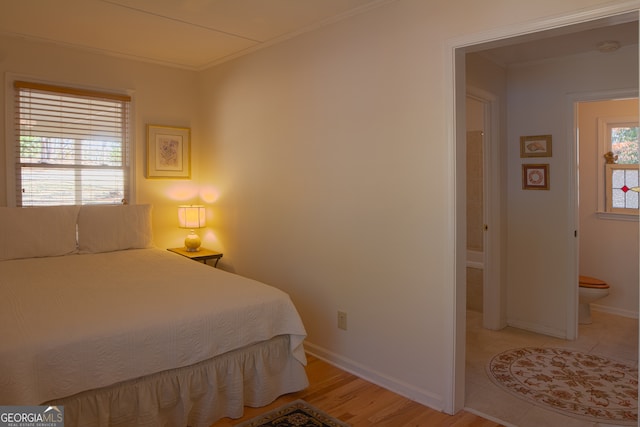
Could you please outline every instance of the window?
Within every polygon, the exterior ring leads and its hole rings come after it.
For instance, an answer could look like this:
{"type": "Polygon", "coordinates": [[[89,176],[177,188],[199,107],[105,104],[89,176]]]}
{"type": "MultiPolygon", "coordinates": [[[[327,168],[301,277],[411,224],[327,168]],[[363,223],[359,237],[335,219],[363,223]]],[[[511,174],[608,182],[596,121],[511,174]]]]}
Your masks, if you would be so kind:
{"type": "Polygon", "coordinates": [[[640,191],[638,164],[606,164],[607,189],[606,212],[639,214],[639,200],[638,196],[640,191]]]}
{"type": "Polygon", "coordinates": [[[130,147],[129,119],[131,98],[126,95],[113,94],[20,81],[15,81],[15,194],[17,206],[89,204],[120,204],[129,199],[130,147]]]}
{"type": "Polygon", "coordinates": [[[611,151],[617,158],[617,164],[638,164],[638,126],[624,126],[622,127],[616,126],[609,127],[609,132],[611,151]]]}
{"type": "Polygon", "coordinates": [[[624,214],[637,216],[640,212],[639,205],[639,194],[640,190],[638,156],[638,123],[636,118],[608,118],[599,120],[600,134],[602,139],[600,160],[604,166],[599,170],[603,171],[601,177],[604,184],[604,212],[618,214],[624,214]]]}

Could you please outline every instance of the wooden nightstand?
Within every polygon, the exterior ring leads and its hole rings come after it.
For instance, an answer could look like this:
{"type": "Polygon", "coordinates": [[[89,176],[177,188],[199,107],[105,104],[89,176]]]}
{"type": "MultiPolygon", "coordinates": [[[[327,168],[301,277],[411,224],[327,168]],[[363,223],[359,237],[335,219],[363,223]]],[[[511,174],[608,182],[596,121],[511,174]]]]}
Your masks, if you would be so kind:
{"type": "Polygon", "coordinates": [[[199,251],[195,252],[189,252],[183,247],[179,248],[170,248],[166,250],[183,256],[196,261],[202,261],[205,265],[208,261],[206,260],[215,259],[214,267],[217,267],[218,262],[220,258],[222,258],[223,254],[219,252],[212,251],[208,249],[201,247],[199,251]]]}

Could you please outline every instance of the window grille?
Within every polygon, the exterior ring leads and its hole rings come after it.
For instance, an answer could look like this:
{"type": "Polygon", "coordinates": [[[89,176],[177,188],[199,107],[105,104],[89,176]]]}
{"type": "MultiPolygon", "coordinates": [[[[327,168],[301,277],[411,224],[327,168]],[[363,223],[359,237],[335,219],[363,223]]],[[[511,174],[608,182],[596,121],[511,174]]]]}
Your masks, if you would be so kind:
{"type": "Polygon", "coordinates": [[[130,154],[130,140],[129,121],[131,100],[130,96],[20,81],[15,81],[15,162],[16,206],[92,204],[114,204],[125,203],[129,198],[130,154]]]}
{"type": "Polygon", "coordinates": [[[606,164],[606,169],[607,185],[606,190],[606,206],[607,212],[637,214],[639,213],[639,193],[640,191],[639,168],[637,164],[606,164]]]}

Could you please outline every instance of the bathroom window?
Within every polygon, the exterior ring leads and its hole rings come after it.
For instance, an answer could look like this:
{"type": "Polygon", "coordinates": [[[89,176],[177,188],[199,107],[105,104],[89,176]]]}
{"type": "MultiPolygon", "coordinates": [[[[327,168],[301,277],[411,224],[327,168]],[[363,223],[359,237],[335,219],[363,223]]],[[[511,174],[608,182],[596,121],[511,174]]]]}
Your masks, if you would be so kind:
{"type": "Polygon", "coordinates": [[[617,159],[616,163],[621,164],[633,164],[638,165],[638,126],[617,126],[613,125],[609,127],[608,135],[610,142],[611,151],[617,159]]]}
{"type": "Polygon", "coordinates": [[[614,213],[635,214],[639,214],[639,195],[640,191],[639,172],[637,164],[606,164],[606,171],[607,192],[606,197],[606,211],[614,213]]]}
{"type": "Polygon", "coordinates": [[[637,118],[608,118],[599,120],[600,135],[602,143],[600,144],[601,150],[599,162],[603,166],[599,168],[600,174],[600,182],[604,182],[604,206],[600,205],[600,211],[608,213],[630,215],[637,217],[640,212],[639,206],[640,198],[640,177],[638,153],[638,125],[637,118]]]}

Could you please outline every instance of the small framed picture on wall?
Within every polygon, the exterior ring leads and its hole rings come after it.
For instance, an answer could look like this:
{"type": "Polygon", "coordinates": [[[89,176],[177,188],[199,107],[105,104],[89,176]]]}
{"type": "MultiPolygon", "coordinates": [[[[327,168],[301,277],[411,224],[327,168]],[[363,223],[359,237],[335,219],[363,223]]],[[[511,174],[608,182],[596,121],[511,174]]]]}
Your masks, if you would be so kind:
{"type": "Polygon", "coordinates": [[[534,136],[520,136],[520,158],[533,157],[552,157],[552,135],[536,135],[534,136]]]}
{"type": "Polygon", "coordinates": [[[549,190],[549,164],[522,164],[522,188],[525,190],[549,190]]]}
{"type": "Polygon", "coordinates": [[[190,129],[188,128],[152,125],[147,125],[147,178],[186,179],[191,179],[190,146],[190,129]]]}

